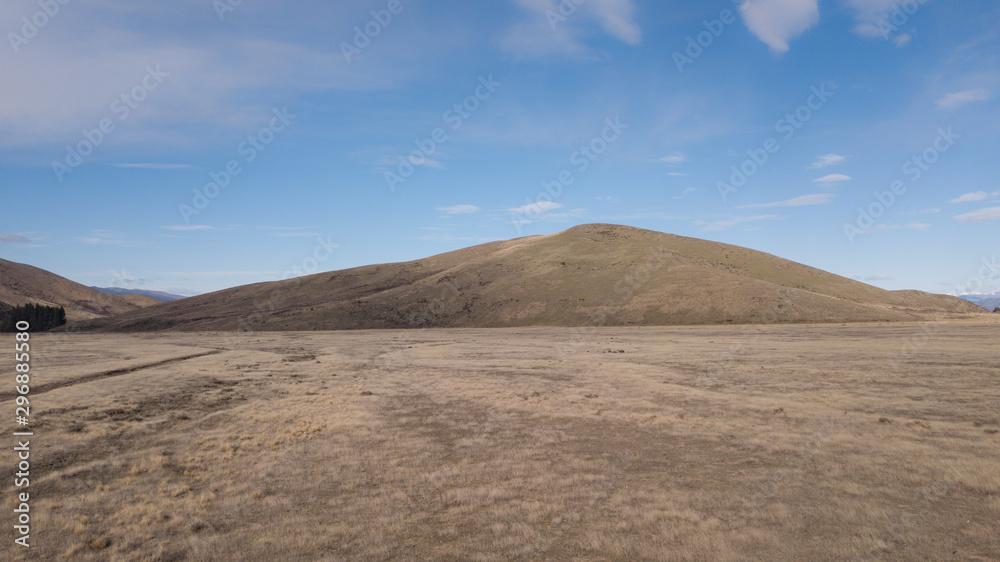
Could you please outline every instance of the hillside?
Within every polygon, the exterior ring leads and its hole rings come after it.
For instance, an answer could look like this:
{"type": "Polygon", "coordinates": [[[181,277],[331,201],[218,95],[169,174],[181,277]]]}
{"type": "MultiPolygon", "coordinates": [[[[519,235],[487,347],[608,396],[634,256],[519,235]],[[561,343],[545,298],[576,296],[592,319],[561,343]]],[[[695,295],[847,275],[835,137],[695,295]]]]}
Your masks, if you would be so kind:
{"type": "Polygon", "coordinates": [[[902,321],[932,318],[941,314],[964,316],[982,313],[982,309],[958,298],[915,291],[888,291],[750,249],[623,226],[594,224],[579,226],[557,234],[494,242],[404,263],[373,265],[281,281],[243,286],[163,304],[118,317],[81,324],[80,328],[110,331],[199,330],[318,330],[375,328],[634,325],[711,324],[769,322],[793,323],[820,322],[902,321]]]}
{"type": "Polygon", "coordinates": [[[0,259],[0,311],[30,302],[52,306],[64,306],[69,322],[109,316],[134,311],[158,302],[147,297],[131,298],[109,295],[36,267],[0,259]]]}

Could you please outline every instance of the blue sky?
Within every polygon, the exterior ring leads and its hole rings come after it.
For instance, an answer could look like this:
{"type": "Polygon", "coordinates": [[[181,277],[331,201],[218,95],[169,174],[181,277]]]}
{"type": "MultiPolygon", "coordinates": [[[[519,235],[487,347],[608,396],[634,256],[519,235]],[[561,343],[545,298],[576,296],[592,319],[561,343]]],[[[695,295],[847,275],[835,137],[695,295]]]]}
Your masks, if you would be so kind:
{"type": "Polygon", "coordinates": [[[2,84],[0,91],[0,257],[50,270],[82,283],[197,293],[296,274],[419,258],[487,241],[554,232],[591,221],[617,223],[746,246],[891,289],[911,288],[945,293],[1000,291],[1000,270],[994,274],[1000,229],[1000,182],[996,169],[1000,132],[1000,5],[990,1],[770,0],[692,2],[624,0],[500,0],[488,3],[397,0],[277,3],[260,0],[84,1],[9,0],[0,7],[2,84]]]}

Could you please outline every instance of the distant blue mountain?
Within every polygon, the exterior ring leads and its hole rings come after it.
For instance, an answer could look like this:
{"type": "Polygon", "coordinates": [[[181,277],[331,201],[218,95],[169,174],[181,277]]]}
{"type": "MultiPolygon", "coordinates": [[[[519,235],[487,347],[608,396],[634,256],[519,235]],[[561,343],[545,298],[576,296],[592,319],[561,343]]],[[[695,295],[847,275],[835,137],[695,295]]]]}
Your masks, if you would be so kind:
{"type": "Polygon", "coordinates": [[[111,287],[112,288],[92,286],[92,288],[107,294],[120,295],[126,295],[135,294],[147,296],[162,301],[167,302],[185,298],[184,296],[158,291],[153,291],[137,289],[130,289],[111,287]]]}
{"type": "Polygon", "coordinates": [[[995,310],[998,307],[1000,307],[1000,293],[994,293],[992,294],[987,294],[981,295],[977,294],[961,295],[959,297],[963,299],[978,305],[991,311],[995,310]]]}

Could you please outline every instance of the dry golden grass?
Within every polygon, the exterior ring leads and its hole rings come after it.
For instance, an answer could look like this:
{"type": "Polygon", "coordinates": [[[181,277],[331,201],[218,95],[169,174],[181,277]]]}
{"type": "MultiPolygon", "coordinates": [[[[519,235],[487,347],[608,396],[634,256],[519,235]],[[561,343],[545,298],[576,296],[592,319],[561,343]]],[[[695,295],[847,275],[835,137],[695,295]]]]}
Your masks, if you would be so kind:
{"type": "MultiPolygon", "coordinates": [[[[316,333],[105,335],[33,335],[34,386],[54,385],[33,396],[32,556],[13,550],[16,559],[129,560],[484,560],[535,559],[588,560],[988,560],[1000,558],[1000,406],[995,341],[998,323],[937,324],[915,349],[903,347],[926,329],[919,324],[895,325],[384,331],[316,333]],[[100,377],[92,375],[172,359],[177,361],[100,377]]],[[[14,505],[10,480],[0,492],[7,506],[14,505]]],[[[0,368],[8,373],[12,354],[0,357],[0,368]]],[[[0,431],[14,430],[5,415],[0,431]]]]}

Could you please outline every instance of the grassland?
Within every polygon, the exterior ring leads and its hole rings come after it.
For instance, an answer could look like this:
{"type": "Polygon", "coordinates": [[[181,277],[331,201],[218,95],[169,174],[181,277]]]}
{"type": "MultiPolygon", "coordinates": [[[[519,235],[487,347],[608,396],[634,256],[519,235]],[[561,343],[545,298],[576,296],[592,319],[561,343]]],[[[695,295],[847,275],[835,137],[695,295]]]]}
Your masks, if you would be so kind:
{"type": "MultiPolygon", "coordinates": [[[[33,337],[33,414],[36,420],[31,484],[34,546],[29,555],[5,546],[6,559],[141,560],[751,560],[995,560],[1000,558],[1000,383],[996,338],[1000,322],[925,324],[481,329],[223,334],[44,334],[33,337]]],[[[1,431],[14,432],[12,400],[4,393],[1,431]]],[[[4,505],[13,506],[12,478],[0,485],[4,505]]],[[[0,372],[10,373],[14,351],[0,355],[0,372]]]]}

